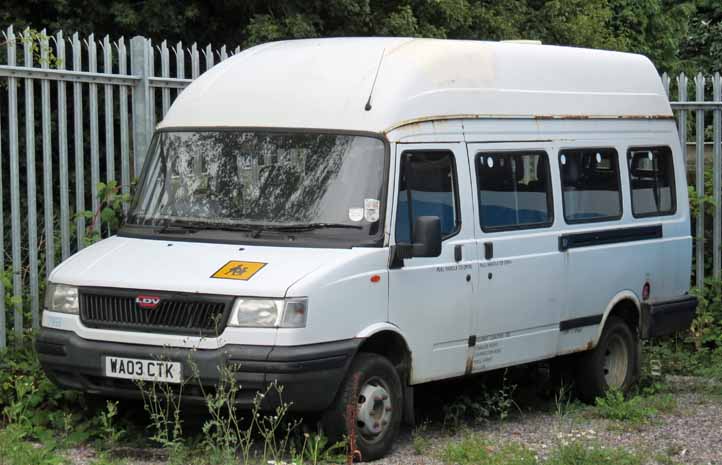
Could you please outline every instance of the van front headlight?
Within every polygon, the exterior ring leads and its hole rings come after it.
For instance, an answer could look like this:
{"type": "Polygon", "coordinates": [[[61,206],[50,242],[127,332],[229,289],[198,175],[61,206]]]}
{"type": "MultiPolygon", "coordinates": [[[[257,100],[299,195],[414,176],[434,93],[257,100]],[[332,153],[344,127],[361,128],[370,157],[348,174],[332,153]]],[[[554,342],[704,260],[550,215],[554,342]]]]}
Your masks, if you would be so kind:
{"type": "Polygon", "coordinates": [[[79,314],[78,291],[78,287],[60,284],[48,283],[45,294],[45,309],[49,311],[73,314],[79,314]]]}
{"type": "Polygon", "coordinates": [[[307,298],[279,299],[236,298],[229,318],[228,325],[234,327],[266,327],[299,328],[306,326],[307,316],[307,298]]]}

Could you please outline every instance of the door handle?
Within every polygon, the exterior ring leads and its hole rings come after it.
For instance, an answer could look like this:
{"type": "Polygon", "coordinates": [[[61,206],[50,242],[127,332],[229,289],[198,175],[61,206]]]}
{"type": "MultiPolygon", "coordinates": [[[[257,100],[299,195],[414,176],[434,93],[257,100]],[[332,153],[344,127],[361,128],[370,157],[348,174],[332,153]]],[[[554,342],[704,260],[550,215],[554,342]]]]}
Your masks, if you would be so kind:
{"type": "Polygon", "coordinates": [[[489,260],[493,258],[493,243],[491,242],[485,242],[484,245],[484,250],[485,260],[489,260]]]}
{"type": "Polygon", "coordinates": [[[456,262],[458,262],[462,261],[462,252],[463,246],[460,244],[456,244],[454,250],[454,258],[456,262]]]}

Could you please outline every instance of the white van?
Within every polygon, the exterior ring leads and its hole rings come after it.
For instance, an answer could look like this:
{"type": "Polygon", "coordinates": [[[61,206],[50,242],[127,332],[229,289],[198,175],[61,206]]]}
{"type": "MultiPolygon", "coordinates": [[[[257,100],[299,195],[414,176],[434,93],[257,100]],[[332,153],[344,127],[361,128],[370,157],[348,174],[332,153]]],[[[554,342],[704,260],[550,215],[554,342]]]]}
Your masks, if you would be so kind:
{"type": "MultiPolygon", "coordinates": [[[[240,403],[247,406],[256,391],[274,380],[285,386],[284,398],[298,412],[322,412],[326,431],[335,438],[344,432],[346,406],[356,404],[358,446],[365,460],[386,454],[413,399],[413,385],[576,353],[579,395],[590,400],[609,387],[628,389],[639,370],[639,340],[685,328],[694,316],[696,299],[689,295],[691,240],[685,168],[672,111],[656,69],[647,58],[632,54],[528,44],[393,38],[282,41],[254,47],[212,68],[182,92],[155,133],[125,225],[117,234],[73,255],[51,273],[37,349],[47,374],[61,386],[113,396],[137,396],[134,378],[176,383],[192,375],[189,360],[198,365],[203,383],[216,383],[221,365],[232,363],[243,390],[240,403]]],[[[192,385],[183,390],[188,398],[199,395],[192,385]]]]}

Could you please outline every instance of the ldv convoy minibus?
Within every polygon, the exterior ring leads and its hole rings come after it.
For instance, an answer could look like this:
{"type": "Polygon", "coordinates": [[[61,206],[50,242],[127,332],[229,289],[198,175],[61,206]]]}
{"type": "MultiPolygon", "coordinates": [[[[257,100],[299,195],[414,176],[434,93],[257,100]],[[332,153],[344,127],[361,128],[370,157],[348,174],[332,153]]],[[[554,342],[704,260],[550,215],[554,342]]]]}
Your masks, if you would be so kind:
{"type": "Polygon", "coordinates": [[[640,55],[532,44],[392,38],[341,38],[276,42],[251,48],[211,68],[182,92],[156,130],[124,225],[116,234],[70,257],[51,273],[37,347],[44,370],[59,385],[105,396],[138,396],[137,380],[173,383],[189,380],[183,391],[188,400],[201,395],[193,386],[217,384],[222,367],[230,367],[240,387],[239,406],[248,406],[257,392],[276,380],[293,411],[318,413],[325,432],[333,438],[346,434],[345,412],[355,409],[357,445],[365,461],[385,455],[412,405],[414,385],[567,355],[575,365],[577,391],[583,399],[592,400],[608,388],[627,389],[634,382],[640,361],[640,340],[688,327],[697,304],[690,294],[691,238],[685,166],[671,108],[655,66],[640,55]]]}

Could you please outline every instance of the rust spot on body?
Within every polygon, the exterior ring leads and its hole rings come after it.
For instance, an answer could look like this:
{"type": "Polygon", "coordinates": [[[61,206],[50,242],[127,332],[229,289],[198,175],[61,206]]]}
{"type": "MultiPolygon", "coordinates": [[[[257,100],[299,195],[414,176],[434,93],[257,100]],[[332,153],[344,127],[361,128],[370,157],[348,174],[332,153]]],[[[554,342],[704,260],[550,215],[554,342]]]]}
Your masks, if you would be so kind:
{"type": "MultiPolygon", "coordinates": [[[[474,353],[473,355],[473,350],[469,350],[468,352],[466,364],[465,373],[467,375],[471,374],[473,367],[473,359],[474,353]]],[[[469,348],[472,349],[474,348],[469,348]]]]}
{"type": "Polygon", "coordinates": [[[587,115],[579,114],[557,115],[491,114],[453,114],[449,115],[438,115],[416,118],[399,122],[387,128],[383,133],[386,134],[400,128],[424,122],[457,120],[474,119],[521,119],[544,120],[607,120],[611,119],[634,120],[674,120],[674,116],[670,114],[646,115],[587,115]]]}

